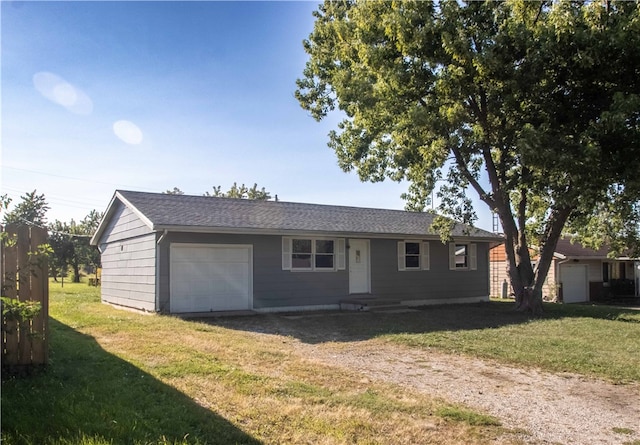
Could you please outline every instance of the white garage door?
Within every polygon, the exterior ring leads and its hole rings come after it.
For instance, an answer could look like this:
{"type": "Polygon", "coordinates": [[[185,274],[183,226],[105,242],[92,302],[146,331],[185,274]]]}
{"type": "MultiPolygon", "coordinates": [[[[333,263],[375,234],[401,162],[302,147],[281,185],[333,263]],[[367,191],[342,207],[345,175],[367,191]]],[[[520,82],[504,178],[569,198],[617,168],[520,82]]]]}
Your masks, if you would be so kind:
{"type": "Polygon", "coordinates": [[[252,293],[252,245],[210,245],[172,244],[170,254],[171,259],[170,270],[170,312],[175,313],[241,310],[251,309],[252,293]]]}
{"type": "Polygon", "coordinates": [[[565,264],[560,266],[561,270],[563,301],[566,303],[572,303],[588,301],[587,276],[587,265],[573,265],[565,264]]]}

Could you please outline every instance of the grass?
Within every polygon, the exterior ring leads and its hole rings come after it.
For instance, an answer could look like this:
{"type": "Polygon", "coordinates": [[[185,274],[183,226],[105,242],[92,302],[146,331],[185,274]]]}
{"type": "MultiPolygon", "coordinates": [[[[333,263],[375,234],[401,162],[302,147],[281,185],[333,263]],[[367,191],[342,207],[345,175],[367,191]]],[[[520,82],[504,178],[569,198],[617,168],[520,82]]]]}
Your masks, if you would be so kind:
{"type": "MultiPolygon", "coordinates": [[[[499,436],[504,443],[520,443],[492,417],[395,386],[365,382],[357,375],[316,364],[292,352],[290,335],[282,334],[256,337],[250,330],[251,318],[235,319],[214,323],[187,321],[172,317],[144,315],[115,309],[99,302],[98,289],[82,284],[50,284],[51,301],[50,364],[46,370],[28,378],[4,380],[2,384],[2,442],[8,444],[81,445],[128,444],[345,444],[413,443],[418,444],[492,444],[499,436]],[[225,323],[245,326],[240,329],[225,323]]],[[[317,317],[317,323],[330,322],[337,317],[317,317]]],[[[307,321],[291,319],[292,324],[307,321]]],[[[275,315],[274,320],[288,320],[275,315]]]]}
{"type": "Polygon", "coordinates": [[[272,315],[215,319],[207,322],[187,321],[172,317],[145,315],[112,308],[99,302],[99,289],[82,284],[51,284],[51,366],[31,378],[5,380],[2,384],[2,442],[7,444],[80,445],[128,444],[383,444],[387,443],[452,444],[519,443],[517,434],[505,429],[494,417],[396,386],[373,383],[354,374],[313,363],[292,352],[291,342],[318,343],[328,341],[348,343],[356,341],[393,342],[417,348],[435,348],[449,352],[485,357],[522,366],[533,366],[552,371],[569,371],[619,382],[640,381],[640,312],[604,306],[546,305],[546,316],[535,320],[513,311],[510,303],[498,302],[448,307],[440,306],[407,313],[333,313],[310,317],[272,315]],[[256,331],[272,335],[255,336],[256,331]]]}
{"type": "Polygon", "coordinates": [[[421,332],[408,332],[382,335],[388,340],[415,347],[427,348],[431,347],[454,353],[461,353],[528,367],[538,367],[548,371],[576,373],[601,378],[618,383],[640,381],[640,311],[603,306],[569,305],[547,304],[545,317],[530,320],[525,315],[513,312],[511,302],[492,302],[485,305],[465,307],[463,313],[458,313],[454,316],[464,318],[471,324],[485,322],[484,326],[467,328],[458,326],[447,316],[448,308],[438,308],[431,316],[440,318],[437,329],[425,329],[421,332]]]}
{"type": "MultiPolygon", "coordinates": [[[[370,313],[300,318],[292,317],[273,319],[271,333],[295,332],[301,341],[312,343],[325,341],[327,337],[336,342],[368,341],[374,340],[396,343],[416,348],[433,348],[447,352],[497,360],[501,362],[526,367],[534,367],[553,372],[570,372],[603,379],[617,383],[640,382],[640,311],[609,306],[587,305],[568,305],[545,303],[545,315],[537,319],[513,310],[513,302],[496,300],[486,303],[450,306],[432,306],[410,313],[370,313]]],[[[231,320],[222,320],[218,325],[242,329],[251,329],[250,322],[231,320]]]]}

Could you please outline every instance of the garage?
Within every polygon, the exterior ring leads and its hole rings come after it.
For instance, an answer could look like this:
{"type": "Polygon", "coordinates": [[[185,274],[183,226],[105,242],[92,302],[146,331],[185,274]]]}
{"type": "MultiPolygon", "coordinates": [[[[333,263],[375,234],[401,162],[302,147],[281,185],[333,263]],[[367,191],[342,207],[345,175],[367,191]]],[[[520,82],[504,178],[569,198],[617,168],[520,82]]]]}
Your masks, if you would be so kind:
{"type": "Polygon", "coordinates": [[[562,284],[563,300],[566,303],[575,303],[588,301],[587,274],[587,265],[581,264],[564,264],[560,266],[562,284]]]}
{"type": "Polygon", "coordinates": [[[244,245],[172,244],[170,250],[170,313],[184,313],[241,310],[251,309],[252,303],[252,265],[253,249],[251,245],[244,245]]]}

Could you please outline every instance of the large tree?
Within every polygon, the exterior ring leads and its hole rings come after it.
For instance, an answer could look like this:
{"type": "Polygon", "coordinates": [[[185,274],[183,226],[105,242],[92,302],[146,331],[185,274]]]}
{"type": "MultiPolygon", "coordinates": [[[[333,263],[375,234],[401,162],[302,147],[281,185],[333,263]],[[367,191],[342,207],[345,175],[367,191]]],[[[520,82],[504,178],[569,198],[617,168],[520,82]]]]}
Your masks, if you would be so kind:
{"type": "Polygon", "coordinates": [[[96,270],[100,265],[100,254],[96,247],[90,245],[90,239],[97,229],[102,216],[100,212],[93,210],[79,223],[72,219],[69,223],[63,222],[57,220],[49,226],[49,243],[53,252],[51,260],[52,268],[51,273],[55,276],[59,273],[63,278],[66,274],[66,270],[70,265],[73,270],[73,282],[80,282],[80,272],[83,266],[96,270]]]}
{"type": "MultiPolygon", "coordinates": [[[[46,223],[46,214],[50,207],[49,207],[44,194],[38,194],[36,189],[21,196],[22,201],[17,204],[13,209],[5,214],[3,220],[5,224],[31,224],[43,227],[46,223]]],[[[8,207],[10,200],[3,195],[4,201],[8,207]]]]}
{"type": "MultiPolygon", "coordinates": [[[[437,2],[409,1],[326,1],[315,13],[315,28],[304,46],[310,57],[295,94],[303,107],[318,121],[338,107],[344,118],[329,136],[329,146],[335,150],[342,170],[356,169],[362,180],[379,181],[384,179],[409,180],[408,209],[422,210],[438,180],[445,180],[439,191],[441,213],[464,223],[474,223],[475,215],[466,191],[473,190],[499,217],[504,231],[509,274],[519,308],[538,312],[542,310],[541,290],[558,240],[567,226],[591,243],[624,238],[624,245],[638,240],[638,215],[640,156],[640,4],[633,2],[530,2],[526,1],[466,2],[453,0],[437,2]],[[533,244],[540,247],[540,259],[533,268],[528,247],[533,244]]],[[[436,227],[446,236],[450,219],[440,218],[436,227]]]]}

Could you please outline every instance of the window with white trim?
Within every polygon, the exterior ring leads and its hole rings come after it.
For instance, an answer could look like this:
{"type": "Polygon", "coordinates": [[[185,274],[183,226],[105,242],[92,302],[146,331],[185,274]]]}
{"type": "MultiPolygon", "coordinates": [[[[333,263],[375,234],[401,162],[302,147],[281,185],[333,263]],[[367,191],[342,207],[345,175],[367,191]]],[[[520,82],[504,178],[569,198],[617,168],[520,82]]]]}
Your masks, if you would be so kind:
{"type": "Polygon", "coordinates": [[[468,243],[449,243],[449,268],[452,270],[477,270],[477,245],[468,243]]]}
{"type": "Polygon", "coordinates": [[[282,237],[282,269],[296,271],[332,271],[345,269],[345,239],[339,239],[311,238],[303,237],[282,237]]]}
{"type": "Polygon", "coordinates": [[[429,243],[416,240],[406,240],[398,242],[397,248],[398,256],[398,271],[415,270],[429,270],[429,243]]]}

